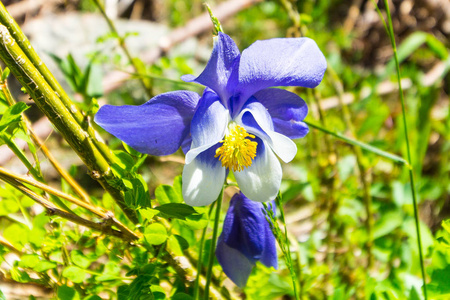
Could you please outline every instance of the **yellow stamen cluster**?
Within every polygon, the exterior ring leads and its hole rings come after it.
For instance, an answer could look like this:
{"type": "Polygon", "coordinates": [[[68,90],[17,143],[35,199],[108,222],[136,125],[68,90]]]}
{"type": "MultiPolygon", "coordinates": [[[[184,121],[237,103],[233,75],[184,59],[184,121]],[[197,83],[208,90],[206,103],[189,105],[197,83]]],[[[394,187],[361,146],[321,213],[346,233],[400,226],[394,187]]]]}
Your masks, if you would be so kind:
{"type": "Polygon", "coordinates": [[[228,127],[229,131],[221,142],[222,146],[217,149],[215,157],[219,157],[219,159],[222,163],[222,166],[235,171],[242,171],[246,167],[251,166],[252,162],[256,155],[257,142],[251,140],[248,138],[255,138],[255,136],[249,133],[242,127],[232,122],[228,127]]]}

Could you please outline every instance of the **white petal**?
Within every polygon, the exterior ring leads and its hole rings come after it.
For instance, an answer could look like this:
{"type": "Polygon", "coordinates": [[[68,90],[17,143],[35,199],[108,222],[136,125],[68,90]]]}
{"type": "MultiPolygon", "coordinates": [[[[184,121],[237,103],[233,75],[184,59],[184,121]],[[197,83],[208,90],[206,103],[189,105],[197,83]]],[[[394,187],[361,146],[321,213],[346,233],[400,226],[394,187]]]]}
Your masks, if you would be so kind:
{"type": "Polygon", "coordinates": [[[269,145],[278,156],[282,160],[286,163],[290,162],[295,156],[297,152],[297,147],[295,143],[289,138],[284,135],[274,131],[267,132],[270,138],[269,145]]]}
{"type": "Polygon", "coordinates": [[[276,154],[286,163],[291,161],[295,156],[297,152],[297,146],[291,139],[273,130],[273,124],[270,115],[262,104],[258,102],[254,102],[247,105],[236,118],[238,123],[242,124],[248,132],[256,135],[267,142],[276,154]],[[244,117],[245,114],[251,114],[256,122],[259,128],[252,126],[246,126],[243,119],[248,118],[248,116],[244,117]]]}
{"type": "Polygon", "coordinates": [[[209,152],[215,152],[208,150],[202,153],[201,153],[191,162],[185,165],[182,174],[182,192],[184,200],[188,205],[195,206],[203,206],[208,205],[216,200],[219,195],[225,180],[226,171],[224,167],[222,167],[220,161],[213,157],[215,156],[209,152]]]}
{"type": "Polygon", "coordinates": [[[258,153],[251,166],[239,172],[233,172],[239,187],[246,197],[254,201],[262,202],[271,201],[276,197],[280,187],[282,176],[282,171],[280,163],[270,148],[268,147],[266,142],[264,142],[264,149],[258,153]]]}

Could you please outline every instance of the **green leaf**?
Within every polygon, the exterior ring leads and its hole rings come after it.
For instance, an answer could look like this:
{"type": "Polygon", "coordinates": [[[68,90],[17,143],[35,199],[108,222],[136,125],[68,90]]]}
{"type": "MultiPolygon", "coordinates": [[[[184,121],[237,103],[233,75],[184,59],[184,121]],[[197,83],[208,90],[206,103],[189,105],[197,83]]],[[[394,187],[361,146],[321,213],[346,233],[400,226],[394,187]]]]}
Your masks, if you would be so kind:
{"type": "Polygon", "coordinates": [[[51,269],[56,268],[57,264],[54,262],[44,260],[40,260],[33,269],[37,272],[44,272],[51,269]]]}
{"type": "Polygon", "coordinates": [[[57,295],[59,300],[75,300],[79,299],[79,296],[75,289],[67,286],[68,285],[61,285],[63,286],[59,286],[58,289],[57,295]]]}
{"type": "MultiPolygon", "coordinates": [[[[431,275],[431,282],[426,286],[429,286],[432,295],[438,295],[442,296],[445,295],[449,296],[450,294],[450,281],[447,279],[450,278],[450,265],[448,265],[443,268],[434,270],[432,274],[431,275]]],[[[444,297],[439,299],[449,299],[444,297]]]]}
{"type": "Polygon", "coordinates": [[[90,266],[91,262],[81,251],[77,250],[73,250],[70,254],[72,262],[81,268],[86,269],[90,266]]]}
{"type": "Polygon", "coordinates": [[[140,209],[139,212],[144,219],[145,220],[148,222],[152,220],[153,220],[154,216],[158,215],[160,212],[158,210],[149,208],[144,208],[146,209],[140,209]]]}
{"type": "Polygon", "coordinates": [[[124,185],[126,189],[125,196],[125,201],[128,206],[137,209],[142,207],[145,208],[150,206],[150,196],[148,192],[148,188],[146,183],[140,174],[135,174],[135,178],[123,178],[122,180],[124,185]]]}
{"type": "Polygon", "coordinates": [[[135,150],[131,147],[125,143],[123,141],[122,144],[127,153],[135,157],[139,157],[141,154],[141,153],[135,150]]]}
{"type": "Polygon", "coordinates": [[[120,275],[120,266],[113,262],[107,262],[104,267],[103,274],[99,276],[96,276],[96,280],[99,281],[105,281],[116,280],[120,275]]]}
{"type": "Polygon", "coordinates": [[[87,83],[86,91],[86,95],[89,97],[94,98],[100,98],[103,94],[104,93],[102,83],[103,74],[102,67],[98,64],[92,64],[90,70],[89,79],[87,83]]]}
{"type": "Polygon", "coordinates": [[[442,60],[443,60],[447,59],[449,55],[446,47],[444,43],[443,43],[433,35],[431,34],[427,34],[427,37],[426,42],[431,51],[433,51],[436,55],[436,56],[442,60]]]}
{"type": "Polygon", "coordinates": [[[25,226],[21,224],[17,223],[14,223],[6,228],[3,233],[3,236],[9,241],[17,248],[20,249],[28,242],[30,230],[25,226]]]}
{"type": "Polygon", "coordinates": [[[26,272],[22,271],[15,267],[14,267],[10,269],[11,278],[15,281],[22,283],[26,283],[31,281],[30,277],[29,276],[26,272]]]}
{"type": "Polygon", "coordinates": [[[19,211],[19,206],[17,200],[3,198],[1,202],[0,200],[0,216],[6,216],[10,214],[10,213],[14,213],[18,211],[19,211]]]}
{"type": "Polygon", "coordinates": [[[7,79],[10,73],[10,70],[7,66],[3,71],[2,73],[1,80],[3,82],[7,79]]]}
{"type": "Polygon", "coordinates": [[[184,255],[183,251],[189,248],[189,244],[186,240],[186,239],[179,235],[170,235],[168,239],[168,244],[172,252],[173,252],[177,255],[180,256],[184,255]]]}
{"type": "Polygon", "coordinates": [[[193,297],[185,293],[178,293],[174,295],[173,294],[172,300],[192,300],[193,298],[193,297]]]}
{"type": "Polygon", "coordinates": [[[193,214],[188,216],[186,216],[186,220],[180,220],[179,222],[185,226],[186,226],[192,230],[196,230],[205,228],[208,224],[209,221],[208,216],[205,212],[205,208],[201,207],[194,207],[197,212],[197,214],[193,214]]]}
{"type": "Polygon", "coordinates": [[[3,114],[3,115],[0,120],[0,132],[4,131],[9,125],[13,123],[18,122],[21,120],[21,116],[22,112],[23,112],[29,108],[26,104],[22,102],[18,102],[12,106],[7,109],[3,114]]]}
{"type": "Polygon", "coordinates": [[[168,203],[157,207],[154,207],[154,209],[159,211],[163,214],[162,216],[166,218],[175,218],[183,220],[185,220],[187,216],[189,216],[197,213],[195,209],[192,207],[188,205],[181,203],[168,203]]]}
{"type": "Polygon", "coordinates": [[[376,239],[388,234],[395,230],[397,228],[401,226],[403,222],[403,216],[401,213],[396,211],[397,212],[389,212],[383,215],[380,220],[377,221],[374,227],[373,237],[376,239]]]}
{"type": "Polygon", "coordinates": [[[115,150],[117,151],[114,151],[115,156],[117,159],[116,161],[117,163],[122,169],[127,170],[131,169],[134,166],[135,162],[134,158],[129,154],[126,152],[119,150],[115,150]]]}
{"type": "Polygon", "coordinates": [[[128,300],[129,298],[129,286],[125,285],[122,285],[118,287],[117,292],[118,300],[128,300]]]}
{"type": "Polygon", "coordinates": [[[23,268],[26,268],[33,269],[40,261],[41,260],[39,256],[34,254],[28,254],[21,256],[21,260],[19,262],[19,266],[23,268]]]}
{"type": "Polygon", "coordinates": [[[166,228],[162,225],[158,223],[153,223],[148,226],[145,230],[145,232],[144,236],[147,242],[152,245],[159,245],[163,243],[167,240],[168,237],[166,228]]]}
{"type": "Polygon", "coordinates": [[[421,299],[417,291],[414,286],[412,287],[411,288],[409,300],[419,300],[421,299]]]}
{"type": "Polygon", "coordinates": [[[172,186],[168,185],[161,185],[156,188],[155,192],[155,196],[161,205],[171,203],[182,203],[183,201],[181,195],[177,192],[175,190],[172,186]]]}
{"type": "Polygon", "coordinates": [[[82,300],[102,300],[102,298],[96,295],[91,295],[87,297],[82,300]]]}
{"type": "Polygon", "coordinates": [[[82,269],[76,266],[68,266],[70,267],[66,267],[63,272],[62,275],[70,280],[75,283],[79,283],[83,282],[86,276],[86,272],[82,269]]]}
{"type": "Polygon", "coordinates": [[[163,288],[157,285],[152,285],[150,288],[151,291],[155,300],[161,300],[166,299],[166,297],[165,292],[163,288]]]}

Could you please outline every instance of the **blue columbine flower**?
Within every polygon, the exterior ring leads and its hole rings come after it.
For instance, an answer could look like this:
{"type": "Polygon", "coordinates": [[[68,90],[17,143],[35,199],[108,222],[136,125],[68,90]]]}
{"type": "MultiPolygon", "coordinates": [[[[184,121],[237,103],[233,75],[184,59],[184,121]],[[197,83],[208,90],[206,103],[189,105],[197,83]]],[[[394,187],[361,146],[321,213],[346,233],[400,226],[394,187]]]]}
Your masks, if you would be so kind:
{"type": "Polygon", "coordinates": [[[233,40],[226,34],[220,32],[215,39],[212,55],[205,69],[199,76],[186,75],[181,78],[189,82],[197,82],[207,87],[201,97],[194,92],[186,91],[169,92],[155,97],[141,106],[102,106],[95,117],[96,123],[138,151],[154,155],[171,155],[181,146],[186,155],[186,162],[183,172],[183,196],[186,203],[195,206],[208,205],[218,197],[228,172],[232,171],[241,190],[249,199],[262,202],[274,199],[279,189],[282,175],[281,165],[276,156],[285,162],[291,161],[298,150],[292,139],[304,137],[308,131],[307,125],[302,122],[308,111],[306,104],[299,96],[288,91],[269,87],[278,86],[299,86],[313,88],[321,82],[326,68],[326,60],[314,41],[308,38],[281,38],[255,42],[241,54],[233,40]]]}
{"type": "Polygon", "coordinates": [[[276,243],[275,238],[265,217],[262,211],[263,205],[260,203],[252,201],[240,192],[233,196],[230,203],[223,226],[223,230],[218,240],[216,251],[216,256],[225,273],[237,286],[241,287],[245,286],[248,278],[257,261],[261,261],[265,266],[277,268],[277,262],[276,243]]]}

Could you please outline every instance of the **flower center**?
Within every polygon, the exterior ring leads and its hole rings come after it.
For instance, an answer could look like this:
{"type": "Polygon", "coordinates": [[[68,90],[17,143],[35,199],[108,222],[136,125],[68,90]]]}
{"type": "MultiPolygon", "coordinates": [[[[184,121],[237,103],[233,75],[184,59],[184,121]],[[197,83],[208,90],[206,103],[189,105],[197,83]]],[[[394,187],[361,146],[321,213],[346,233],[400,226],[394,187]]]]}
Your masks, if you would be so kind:
{"type": "Polygon", "coordinates": [[[258,143],[247,138],[255,138],[255,136],[249,133],[242,127],[233,122],[231,122],[228,127],[229,131],[221,142],[223,144],[216,151],[215,157],[219,157],[219,159],[222,163],[222,166],[235,171],[242,171],[246,167],[251,166],[252,162],[256,155],[257,144],[258,143]]]}

